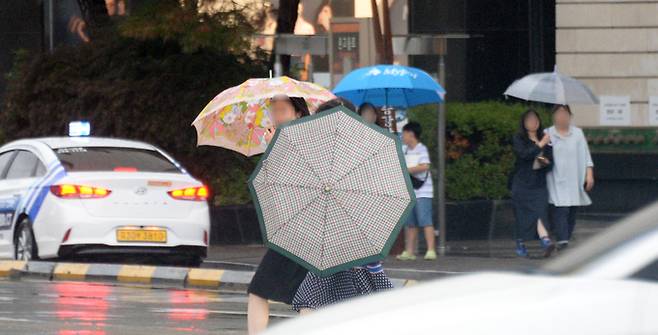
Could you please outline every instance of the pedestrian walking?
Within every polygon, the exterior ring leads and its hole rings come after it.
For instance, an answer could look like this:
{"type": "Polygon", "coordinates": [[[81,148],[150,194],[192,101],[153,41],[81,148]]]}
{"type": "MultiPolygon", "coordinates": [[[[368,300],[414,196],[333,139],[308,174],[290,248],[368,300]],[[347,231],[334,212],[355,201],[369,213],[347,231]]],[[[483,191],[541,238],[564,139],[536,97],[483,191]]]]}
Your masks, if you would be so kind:
{"type": "MultiPolygon", "coordinates": [[[[309,272],[301,284],[293,300],[293,309],[303,315],[322,307],[352,298],[385,290],[392,289],[393,285],[385,273],[381,262],[376,262],[370,264],[354,267],[348,270],[338,272],[326,277],[322,277],[314,273],[309,272]]],[[[354,113],[354,104],[343,98],[338,98],[326,102],[318,107],[317,114],[338,106],[344,106],[354,113]]]]}
{"type": "MultiPolygon", "coordinates": [[[[263,331],[267,327],[269,319],[269,300],[281,302],[292,305],[294,296],[308,271],[303,267],[286,257],[268,248],[257,269],[248,288],[248,328],[249,334],[257,334],[263,331]]],[[[266,130],[265,139],[270,142],[278,126],[283,124],[309,115],[307,104],[303,98],[281,96],[277,96],[271,99],[270,115],[275,126],[266,130]]]]}
{"type": "Polygon", "coordinates": [[[428,149],[420,140],[422,129],[421,125],[416,122],[409,122],[402,128],[402,140],[404,144],[403,150],[411,176],[413,186],[415,190],[416,200],[416,204],[410,216],[405,229],[405,250],[396,259],[404,261],[416,259],[415,253],[417,245],[418,233],[420,227],[423,231],[427,245],[427,249],[424,260],[436,260],[435,239],[435,230],[433,224],[433,187],[432,178],[430,170],[430,159],[428,149]]]}
{"type": "Polygon", "coordinates": [[[549,202],[551,206],[551,215],[552,225],[556,235],[557,249],[561,250],[567,247],[576,224],[576,214],[578,207],[590,205],[591,201],[587,193],[593,189],[594,183],[593,163],[585,136],[582,130],[572,124],[572,113],[569,105],[556,105],[552,110],[553,126],[548,129],[553,152],[553,168],[547,174],[547,183],[549,194],[549,202]]]}
{"type": "Polygon", "coordinates": [[[549,144],[550,140],[549,134],[544,132],[539,114],[534,109],[529,109],[521,117],[518,133],[513,136],[513,149],[516,159],[512,177],[512,185],[511,190],[516,222],[515,230],[516,240],[516,254],[521,257],[529,257],[525,242],[539,238],[544,257],[549,257],[556,246],[551,241],[547,228],[548,220],[548,192],[546,182],[546,174],[552,168],[553,160],[552,148],[549,144]]]}

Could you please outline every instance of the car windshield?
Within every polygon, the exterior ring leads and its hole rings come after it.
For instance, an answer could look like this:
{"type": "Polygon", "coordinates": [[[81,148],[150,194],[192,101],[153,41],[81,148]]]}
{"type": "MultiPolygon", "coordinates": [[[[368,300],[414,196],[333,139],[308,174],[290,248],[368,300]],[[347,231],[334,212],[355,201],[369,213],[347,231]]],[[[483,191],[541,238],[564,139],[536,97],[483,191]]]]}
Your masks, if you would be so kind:
{"type": "Polygon", "coordinates": [[[153,150],[130,148],[114,147],[73,147],[69,148],[61,148],[54,150],[64,168],[69,172],[102,171],[127,172],[155,172],[182,173],[181,169],[168,159],[158,152],[153,150]]]}

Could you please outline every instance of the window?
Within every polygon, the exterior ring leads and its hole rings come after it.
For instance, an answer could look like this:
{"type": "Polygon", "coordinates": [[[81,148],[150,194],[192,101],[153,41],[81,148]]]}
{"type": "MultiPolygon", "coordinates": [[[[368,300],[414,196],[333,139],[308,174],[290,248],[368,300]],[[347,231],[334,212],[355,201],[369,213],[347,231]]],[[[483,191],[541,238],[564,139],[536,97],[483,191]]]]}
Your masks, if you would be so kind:
{"type": "Polygon", "coordinates": [[[18,152],[7,172],[6,179],[13,179],[28,178],[33,177],[36,165],[39,161],[36,155],[28,151],[18,151],[18,152]]]}
{"type": "Polygon", "coordinates": [[[645,280],[654,282],[658,282],[658,259],[656,259],[648,265],[641,269],[632,276],[632,278],[641,280],[645,280]]]}
{"type": "Polygon", "coordinates": [[[37,164],[34,175],[36,177],[42,177],[47,173],[46,168],[43,163],[39,160],[37,163],[37,164]]]}
{"type": "Polygon", "coordinates": [[[55,151],[61,163],[68,172],[97,171],[136,172],[158,172],[181,173],[181,170],[172,162],[158,152],[153,150],[115,147],[74,147],[56,149],[55,151]]]}
{"type": "Polygon", "coordinates": [[[4,178],[4,174],[15,153],[15,151],[9,151],[4,153],[0,154],[0,180],[4,178]]]}

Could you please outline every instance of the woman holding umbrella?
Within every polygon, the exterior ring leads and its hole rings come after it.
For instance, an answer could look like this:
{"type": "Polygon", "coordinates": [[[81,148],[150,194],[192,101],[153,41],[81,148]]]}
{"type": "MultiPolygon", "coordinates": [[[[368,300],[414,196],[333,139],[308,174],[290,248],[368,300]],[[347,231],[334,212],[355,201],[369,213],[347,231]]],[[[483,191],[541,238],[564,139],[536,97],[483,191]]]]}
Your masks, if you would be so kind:
{"type": "MultiPolygon", "coordinates": [[[[269,300],[278,301],[291,305],[295,294],[306,275],[308,271],[303,267],[286,257],[272,250],[268,249],[251,281],[248,291],[248,329],[250,334],[256,334],[263,331],[267,327],[269,319],[269,300]]],[[[266,141],[270,142],[276,127],[286,123],[310,115],[305,100],[302,98],[279,95],[272,98],[270,113],[274,126],[266,131],[265,137],[266,141]]]]}
{"type": "Polygon", "coordinates": [[[558,251],[567,247],[575,226],[576,212],[579,206],[586,206],[592,203],[587,193],[594,188],[593,163],[585,136],[581,129],[571,124],[572,114],[569,105],[555,105],[552,112],[554,126],[547,130],[552,145],[554,161],[553,169],[547,175],[547,182],[552,221],[556,235],[558,251]]]}
{"type": "Polygon", "coordinates": [[[529,109],[521,117],[519,131],[513,138],[513,148],[516,158],[512,182],[512,193],[516,222],[516,254],[521,257],[528,257],[525,241],[539,237],[541,245],[544,250],[544,257],[549,257],[554,249],[554,245],[548,236],[546,225],[548,221],[548,192],[546,184],[546,174],[552,166],[552,148],[549,144],[550,136],[544,132],[539,115],[535,110],[529,109]]]}
{"type": "MultiPolygon", "coordinates": [[[[303,315],[322,307],[352,298],[377,292],[392,289],[393,285],[385,273],[381,262],[374,262],[342,271],[326,277],[322,277],[311,272],[307,274],[294,297],[292,307],[298,312],[303,315]]],[[[356,107],[348,100],[340,97],[324,103],[318,107],[316,114],[341,106],[354,113],[356,107]]]]}

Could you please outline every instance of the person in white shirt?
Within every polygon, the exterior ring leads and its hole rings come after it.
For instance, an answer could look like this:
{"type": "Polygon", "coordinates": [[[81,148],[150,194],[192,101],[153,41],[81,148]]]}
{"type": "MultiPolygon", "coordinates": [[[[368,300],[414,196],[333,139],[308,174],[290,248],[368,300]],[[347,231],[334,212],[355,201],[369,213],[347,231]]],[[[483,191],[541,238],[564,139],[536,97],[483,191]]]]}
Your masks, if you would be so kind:
{"type": "Polygon", "coordinates": [[[426,146],[420,143],[420,137],[422,130],[421,125],[416,122],[410,122],[403,127],[402,134],[402,140],[404,144],[403,150],[412,179],[414,186],[417,202],[408,220],[405,230],[405,251],[398,255],[396,259],[403,260],[416,260],[415,252],[418,235],[418,228],[422,228],[427,242],[427,251],[424,257],[425,260],[436,260],[435,241],[435,236],[433,222],[433,188],[432,177],[430,171],[430,160],[429,153],[426,146]]]}
{"type": "Polygon", "coordinates": [[[549,202],[551,206],[551,217],[554,230],[556,235],[558,251],[567,247],[575,226],[576,212],[579,206],[591,205],[591,201],[587,193],[594,187],[593,163],[585,136],[581,129],[571,125],[572,113],[568,105],[556,105],[552,110],[554,126],[546,130],[549,135],[553,153],[553,169],[547,173],[547,186],[549,193],[549,202]]]}

